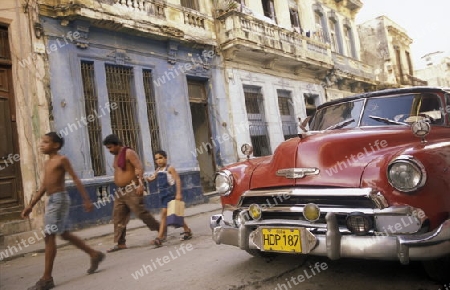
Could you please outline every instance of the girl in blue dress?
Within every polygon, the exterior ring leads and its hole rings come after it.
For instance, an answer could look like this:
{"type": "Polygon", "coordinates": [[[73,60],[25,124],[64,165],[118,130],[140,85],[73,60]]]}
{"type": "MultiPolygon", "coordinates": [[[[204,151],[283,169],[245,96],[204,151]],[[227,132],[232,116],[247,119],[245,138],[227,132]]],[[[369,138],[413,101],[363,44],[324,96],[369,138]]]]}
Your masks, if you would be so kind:
{"type": "MultiPolygon", "coordinates": [[[[164,150],[155,151],[155,162],[158,167],[153,175],[147,177],[148,182],[156,180],[161,204],[161,216],[159,233],[157,238],[150,243],[158,247],[162,246],[162,242],[164,241],[167,230],[167,204],[172,200],[182,200],[181,185],[181,181],[179,175],[174,167],[169,165],[167,162],[167,154],[164,150]]],[[[192,232],[184,220],[183,230],[181,240],[188,240],[192,238],[192,232]]]]}

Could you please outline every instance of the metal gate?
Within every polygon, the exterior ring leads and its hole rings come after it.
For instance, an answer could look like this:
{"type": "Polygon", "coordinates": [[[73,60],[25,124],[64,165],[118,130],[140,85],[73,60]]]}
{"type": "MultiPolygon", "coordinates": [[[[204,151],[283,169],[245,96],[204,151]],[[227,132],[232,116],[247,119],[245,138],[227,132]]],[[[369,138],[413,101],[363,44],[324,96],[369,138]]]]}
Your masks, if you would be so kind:
{"type": "Polygon", "coordinates": [[[269,137],[267,129],[267,124],[264,112],[264,105],[263,98],[261,92],[261,88],[258,87],[244,86],[245,103],[249,124],[249,128],[252,145],[254,149],[254,156],[261,156],[270,155],[271,153],[269,137]]]}
{"type": "MultiPolygon", "coordinates": [[[[99,118],[93,118],[92,121],[88,122],[87,127],[89,139],[90,155],[94,176],[106,175],[106,171],[103,152],[102,137],[101,131],[102,130],[99,118]]],[[[81,61],[81,70],[83,86],[85,109],[86,116],[87,115],[93,114],[94,111],[98,113],[98,96],[95,88],[94,75],[94,66],[93,62],[89,62],[81,61]]],[[[95,116],[99,116],[96,113],[95,116]]]]}
{"type": "Polygon", "coordinates": [[[143,70],[143,79],[147,108],[147,113],[148,117],[151,142],[152,155],[154,155],[154,152],[161,150],[161,145],[159,123],[158,124],[157,113],[156,100],[153,88],[152,74],[150,70],[143,70]]]}
{"type": "Polygon", "coordinates": [[[111,111],[111,122],[112,132],[117,135],[124,144],[135,150],[138,154],[142,154],[140,143],[138,142],[140,129],[138,123],[136,120],[136,98],[134,94],[132,94],[131,86],[133,78],[133,72],[131,68],[121,66],[107,65],[105,66],[106,74],[106,80],[109,100],[111,104],[115,104],[116,109],[111,111]]]}

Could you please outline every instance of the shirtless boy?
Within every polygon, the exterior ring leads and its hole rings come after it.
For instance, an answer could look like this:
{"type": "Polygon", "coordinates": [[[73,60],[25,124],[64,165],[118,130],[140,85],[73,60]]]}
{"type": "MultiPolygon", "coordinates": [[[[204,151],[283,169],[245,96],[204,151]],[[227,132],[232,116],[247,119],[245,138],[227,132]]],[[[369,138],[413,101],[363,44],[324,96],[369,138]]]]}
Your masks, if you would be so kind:
{"type": "Polygon", "coordinates": [[[59,154],[58,152],[64,144],[64,140],[53,131],[44,135],[41,142],[40,147],[41,152],[49,156],[49,159],[45,162],[44,171],[44,176],[39,190],[31,202],[22,212],[21,216],[24,218],[28,217],[34,206],[42,197],[46,193],[48,197],[48,202],[46,206],[44,219],[46,236],[45,237],[45,269],[42,278],[33,286],[27,290],[44,290],[54,288],[54,282],[52,276],[53,264],[57,253],[56,242],[56,234],[60,235],[65,240],[67,240],[83,251],[89,254],[91,264],[86,273],[92,274],[96,271],[100,262],[105,258],[105,254],[90,247],[82,240],[71,233],[68,229],[68,218],[70,203],[70,198],[65,188],[65,174],[69,173],[73,180],[84,201],[84,206],[86,211],[91,211],[93,206],[81,182],[75,173],[70,162],[67,157],[59,154]]]}
{"type": "Polygon", "coordinates": [[[130,211],[134,213],[137,217],[143,221],[151,231],[158,231],[160,226],[159,222],[145,209],[143,197],[144,186],[143,183],[143,167],[138,155],[134,150],[124,146],[118,136],[111,134],[104,139],[103,143],[109,151],[114,157],[113,168],[114,166],[114,181],[117,187],[117,192],[120,194],[115,194],[113,213],[114,231],[114,243],[118,244],[106,252],[112,252],[128,248],[126,247],[126,227],[130,218],[130,211]]]}

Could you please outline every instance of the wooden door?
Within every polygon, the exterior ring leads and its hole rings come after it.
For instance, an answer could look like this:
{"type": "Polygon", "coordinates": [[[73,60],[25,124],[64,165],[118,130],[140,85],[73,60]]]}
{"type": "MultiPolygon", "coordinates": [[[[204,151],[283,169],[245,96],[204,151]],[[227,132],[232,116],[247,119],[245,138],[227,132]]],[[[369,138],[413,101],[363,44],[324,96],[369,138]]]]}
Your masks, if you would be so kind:
{"type": "Polygon", "coordinates": [[[11,67],[6,65],[4,66],[0,65],[0,132],[1,136],[0,141],[0,220],[8,219],[18,214],[22,208],[23,201],[20,178],[21,174],[20,169],[20,156],[18,148],[15,107],[14,102],[14,96],[12,86],[11,67]]]}

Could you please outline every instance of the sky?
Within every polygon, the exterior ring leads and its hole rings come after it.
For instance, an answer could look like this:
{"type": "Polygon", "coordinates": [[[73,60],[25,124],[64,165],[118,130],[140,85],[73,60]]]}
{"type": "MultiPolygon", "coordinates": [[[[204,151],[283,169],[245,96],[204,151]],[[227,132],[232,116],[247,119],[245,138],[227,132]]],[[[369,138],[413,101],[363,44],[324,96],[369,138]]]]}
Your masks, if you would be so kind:
{"type": "Polygon", "coordinates": [[[450,55],[450,0],[429,0],[425,1],[419,0],[362,0],[363,6],[356,16],[356,23],[358,24],[384,14],[401,27],[405,29],[408,35],[413,41],[411,45],[411,55],[416,69],[422,65],[421,57],[428,53],[439,51],[443,51],[450,55]]]}

